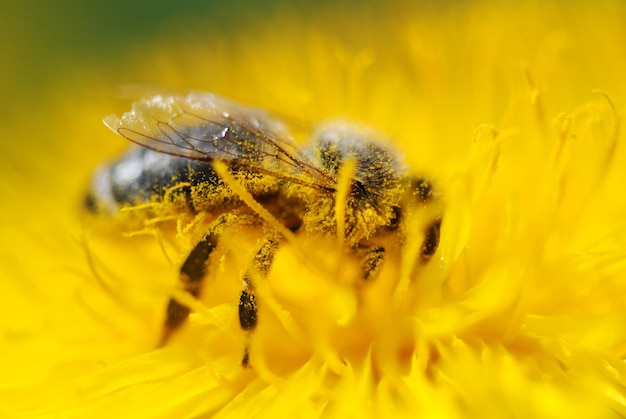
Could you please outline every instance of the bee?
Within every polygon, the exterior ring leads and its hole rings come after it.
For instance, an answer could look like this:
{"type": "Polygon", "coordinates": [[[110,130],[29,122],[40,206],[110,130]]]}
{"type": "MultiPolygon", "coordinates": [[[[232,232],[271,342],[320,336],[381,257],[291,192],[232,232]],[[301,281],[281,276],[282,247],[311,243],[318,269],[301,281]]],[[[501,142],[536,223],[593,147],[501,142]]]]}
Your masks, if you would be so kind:
{"type": "MultiPolygon", "coordinates": [[[[241,105],[211,94],[193,93],[186,96],[154,96],[134,102],[131,110],[120,117],[110,115],[103,122],[114,132],[136,144],[116,161],[102,166],[94,174],[85,203],[90,211],[114,213],[125,207],[158,200],[174,189],[178,192],[177,204],[192,214],[206,213],[213,220],[202,239],[192,249],[181,266],[179,276],[184,290],[199,299],[210,256],[226,226],[238,223],[262,229],[266,233],[248,271],[242,279],[243,288],[238,303],[239,322],[242,329],[250,334],[256,326],[258,305],[253,278],[263,278],[269,273],[274,256],[281,242],[290,234],[306,234],[339,235],[347,250],[362,260],[361,276],[364,281],[372,280],[383,261],[385,250],[380,239],[391,236],[401,241],[406,233],[402,225],[408,208],[425,207],[438,198],[431,181],[413,173],[387,141],[372,130],[341,122],[316,124],[307,142],[300,146],[294,139],[288,122],[262,110],[241,105]]],[[[418,258],[426,262],[437,252],[442,218],[440,213],[421,226],[424,239],[418,258]]],[[[171,298],[167,306],[162,343],[184,323],[191,309],[171,298]]],[[[242,361],[243,366],[249,365],[249,350],[246,345],[242,361]]]]}

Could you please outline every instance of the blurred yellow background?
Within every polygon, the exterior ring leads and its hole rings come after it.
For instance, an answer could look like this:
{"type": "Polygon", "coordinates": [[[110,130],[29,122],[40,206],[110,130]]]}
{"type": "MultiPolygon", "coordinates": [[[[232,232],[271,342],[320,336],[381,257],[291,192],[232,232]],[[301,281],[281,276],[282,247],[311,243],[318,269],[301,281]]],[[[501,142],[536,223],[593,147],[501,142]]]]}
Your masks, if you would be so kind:
{"type": "MultiPolygon", "coordinates": [[[[516,412],[521,417],[551,417],[550,405],[564,417],[583,416],[612,400],[615,411],[623,411],[623,301],[624,196],[622,190],[626,157],[620,129],[626,102],[626,7],[622,1],[489,1],[297,2],[137,1],[1,2],[0,16],[0,195],[6,204],[0,205],[0,355],[0,389],[7,397],[0,410],[38,412],[34,393],[55,413],[97,412],[101,402],[119,409],[155,409],[166,399],[175,405],[169,382],[177,381],[181,406],[191,407],[194,395],[224,388],[212,371],[201,370],[202,379],[184,374],[206,361],[202,346],[195,346],[186,353],[152,351],[168,295],[154,284],[174,281],[177,260],[168,263],[154,242],[141,246],[114,233],[91,254],[87,248],[81,206],[86,186],[95,167],[129,145],[105,128],[102,117],[127,110],[134,99],[157,92],[208,91],[308,121],[341,118],[359,121],[386,133],[405,153],[409,163],[451,186],[442,239],[449,288],[440,294],[436,275],[417,284],[441,299],[432,299],[417,339],[431,339],[441,346],[441,360],[421,359],[432,371],[415,361],[413,388],[388,391],[442,415],[458,406],[448,400],[474,400],[454,412],[516,412]],[[96,255],[121,280],[117,295],[98,283],[90,257],[96,255]],[[535,412],[520,397],[535,388],[535,412]],[[150,390],[136,398],[137,381],[150,390]],[[503,407],[491,402],[500,397],[509,402],[503,407]],[[583,378],[560,370],[563,364],[583,378]],[[429,381],[438,371],[446,379],[429,381]]],[[[351,394],[352,385],[339,390],[361,408],[370,395],[351,394]]],[[[259,406],[253,392],[239,407],[259,406]]],[[[216,409],[237,396],[230,394],[206,409],[216,409]]],[[[310,385],[306,401],[318,400],[317,387],[310,385]]],[[[293,397],[273,388],[288,403],[293,397]]],[[[237,358],[241,344],[230,342],[237,358]]]]}

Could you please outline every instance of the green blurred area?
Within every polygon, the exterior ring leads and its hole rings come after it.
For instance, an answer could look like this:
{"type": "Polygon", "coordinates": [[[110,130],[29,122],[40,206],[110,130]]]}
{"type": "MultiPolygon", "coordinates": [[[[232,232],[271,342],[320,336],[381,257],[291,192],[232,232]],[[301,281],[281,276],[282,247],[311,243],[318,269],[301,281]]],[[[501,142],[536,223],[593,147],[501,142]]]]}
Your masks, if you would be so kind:
{"type": "Polygon", "coordinates": [[[266,0],[239,2],[239,8],[224,2],[210,0],[181,2],[161,0],[140,0],[78,1],[74,0],[40,1],[17,1],[3,0],[0,4],[0,52],[4,63],[0,72],[0,96],[2,104],[29,101],[37,98],[38,91],[58,79],[71,79],[72,73],[88,66],[100,66],[112,61],[124,59],[124,53],[130,45],[136,47],[143,43],[147,44],[168,31],[179,32],[190,29],[202,21],[228,28],[228,21],[232,21],[244,9],[247,16],[271,13],[272,2],[266,0]]]}
{"type": "MultiPolygon", "coordinates": [[[[80,79],[86,74],[100,74],[106,78],[112,74],[123,75],[133,67],[133,59],[138,59],[143,46],[153,49],[163,40],[181,42],[203,33],[217,33],[223,37],[245,35],[266,24],[279,36],[285,28],[271,26],[278,15],[290,14],[302,16],[304,23],[320,10],[330,8],[332,16],[369,9],[374,16],[378,16],[377,6],[387,9],[395,7],[379,0],[190,0],[183,1],[167,0],[99,0],[91,1],[69,0],[26,0],[22,1],[0,0],[0,89],[0,118],[10,118],[12,111],[18,112],[40,100],[42,91],[80,79]]],[[[421,10],[440,11],[454,11],[467,2],[455,0],[420,0],[421,10]]],[[[396,7],[404,1],[393,2],[396,7]]]]}
{"type": "Polygon", "coordinates": [[[53,1],[39,0],[16,1],[0,0],[0,54],[3,63],[0,67],[0,108],[12,107],[22,103],[27,104],[38,99],[41,90],[58,81],[72,79],[74,74],[81,74],[87,68],[112,68],[119,72],[131,49],[135,51],[143,45],[154,47],[155,40],[182,37],[199,30],[212,30],[224,35],[243,32],[251,22],[261,22],[288,8],[304,13],[323,4],[330,4],[331,0],[289,2],[285,0],[243,0],[230,2],[214,0],[175,1],[171,0],[102,0],[94,1],[60,0],[53,1]]]}

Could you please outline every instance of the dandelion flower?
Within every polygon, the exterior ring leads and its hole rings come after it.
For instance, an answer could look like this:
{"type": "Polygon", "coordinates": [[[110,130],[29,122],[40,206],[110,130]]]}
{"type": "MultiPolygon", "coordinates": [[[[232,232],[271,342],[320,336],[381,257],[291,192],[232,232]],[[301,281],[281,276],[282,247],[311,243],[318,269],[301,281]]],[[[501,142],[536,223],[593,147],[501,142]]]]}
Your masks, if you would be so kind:
{"type": "Polygon", "coordinates": [[[393,415],[431,417],[621,417],[626,415],[625,383],[626,313],[626,200],[622,191],[626,159],[621,123],[626,95],[622,78],[625,70],[623,4],[606,0],[588,9],[582,4],[523,4],[514,10],[495,2],[462,3],[452,9],[401,4],[358,11],[322,9],[307,18],[285,14],[231,39],[213,34],[184,40],[168,39],[152,51],[141,50],[141,59],[128,70],[136,80],[155,71],[164,87],[207,91],[307,121],[346,119],[375,128],[406,156],[408,165],[432,176],[443,210],[439,248],[429,263],[417,264],[414,257],[424,236],[408,234],[404,243],[391,243],[385,262],[372,283],[355,283],[360,262],[345,252],[335,239],[302,234],[281,246],[267,279],[258,283],[259,325],[248,338],[238,325],[237,306],[243,273],[253,257],[261,233],[245,228],[224,232],[210,262],[203,297],[197,300],[180,291],[176,283],[179,266],[206,229],[205,219],[162,213],[158,220],[139,217],[132,209],[111,220],[84,220],[79,210],[90,174],[99,163],[118,154],[127,144],[99,124],[103,115],[126,110],[112,98],[108,82],[103,85],[88,77],[45,101],[51,112],[29,110],[3,129],[8,139],[2,176],[2,267],[1,414],[28,417],[389,417],[393,415]],[[187,324],[163,347],[158,347],[165,305],[172,294],[193,310],[187,324]],[[250,369],[240,366],[246,339],[250,339],[250,369]]]}

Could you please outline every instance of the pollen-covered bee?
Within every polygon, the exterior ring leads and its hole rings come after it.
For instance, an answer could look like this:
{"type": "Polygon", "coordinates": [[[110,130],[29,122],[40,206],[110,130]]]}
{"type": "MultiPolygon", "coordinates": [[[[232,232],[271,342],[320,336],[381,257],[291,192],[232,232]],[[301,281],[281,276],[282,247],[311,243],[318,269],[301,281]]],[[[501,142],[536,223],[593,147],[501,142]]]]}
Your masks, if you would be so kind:
{"type": "MultiPolygon", "coordinates": [[[[193,214],[204,212],[214,220],[203,238],[193,248],[180,268],[180,279],[185,290],[196,297],[200,295],[208,261],[227,223],[243,223],[269,231],[244,277],[239,303],[239,319],[242,330],[253,331],[257,322],[257,302],[253,278],[262,278],[268,274],[278,246],[287,233],[337,235],[343,240],[347,249],[362,259],[362,280],[372,279],[382,262],[385,250],[378,240],[392,234],[402,241],[406,228],[401,228],[408,208],[425,207],[437,199],[431,181],[412,173],[389,144],[370,130],[342,123],[328,123],[315,126],[308,142],[301,147],[294,140],[288,123],[263,111],[239,105],[210,94],[190,94],[186,96],[155,96],[137,101],[123,117],[109,116],[103,122],[116,133],[137,144],[117,161],[101,167],[94,175],[86,202],[87,209],[113,213],[124,207],[160,199],[178,185],[179,204],[193,214]]],[[[420,227],[424,240],[418,258],[427,262],[438,249],[441,214],[437,214],[420,227]]],[[[168,304],[162,342],[185,321],[191,310],[172,298],[168,304]]],[[[246,347],[242,364],[248,365],[249,355],[246,347]]]]}

